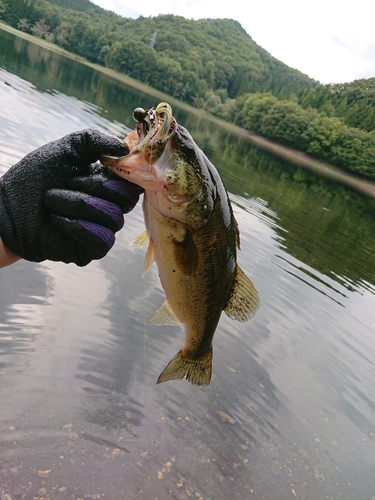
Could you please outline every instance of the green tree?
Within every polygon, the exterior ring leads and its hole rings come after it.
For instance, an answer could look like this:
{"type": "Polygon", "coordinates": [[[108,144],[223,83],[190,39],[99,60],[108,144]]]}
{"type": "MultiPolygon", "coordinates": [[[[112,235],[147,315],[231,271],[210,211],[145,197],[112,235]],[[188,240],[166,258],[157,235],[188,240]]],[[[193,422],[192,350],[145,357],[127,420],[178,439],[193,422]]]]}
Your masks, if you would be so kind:
{"type": "Polygon", "coordinates": [[[156,79],[155,76],[158,70],[156,62],[156,53],[154,49],[143,43],[135,39],[128,38],[114,43],[108,52],[105,58],[106,65],[123,72],[145,83],[149,83],[151,76],[153,76],[159,83],[160,73],[160,68],[156,79]]]}
{"type": "Polygon", "coordinates": [[[0,19],[2,19],[6,17],[6,12],[7,8],[3,0],[0,0],[0,19]]]}
{"type": "Polygon", "coordinates": [[[34,26],[31,29],[32,32],[34,36],[41,38],[45,38],[45,37],[49,32],[50,26],[46,24],[45,20],[41,18],[41,20],[36,22],[34,26]]]}
{"type": "Polygon", "coordinates": [[[62,47],[67,47],[69,43],[68,39],[69,35],[69,25],[66,21],[64,22],[63,22],[56,28],[55,33],[56,42],[62,47]]]}
{"type": "Polygon", "coordinates": [[[21,32],[22,31],[26,32],[30,30],[30,25],[27,19],[26,18],[21,18],[17,24],[17,30],[18,28],[21,32]]]}
{"type": "Polygon", "coordinates": [[[366,131],[375,130],[375,78],[356,80],[350,83],[321,85],[303,90],[299,95],[299,102],[303,108],[312,107],[324,113],[328,116],[335,116],[339,117],[350,127],[359,128],[366,131]]]}
{"type": "Polygon", "coordinates": [[[180,63],[166,56],[158,56],[156,62],[156,71],[154,71],[150,78],[150,84],[155,86],[165,92],[178,97],[183,87],[182,79],[183,73],[180,63]]]}
{"type": "Polygon", "coordinates": [[[53,43],[55,41],[55,37],[53,33],[49,32],[47,32],[44,36],[44,37],[48,42],[53,43]]]}
{"type": "Polygon", "coordinates": [[[291,147],[301,150],[306,150],[306,143],[303,139],[303,132],[307,129],[311,116],[310,112],[302,109],[297,103],[290,101],[277,101],[269,110],[262,120],[261,128],[260,132],[264,135],[277,141],[285,144],[291,147]]]}
{"type": "Polygon", "coordinates": [[[345,127],[342,131],[339,138],[331,149],[331,160],[339,166],[364,176],[375,179],[375,135],[372,133],[370,134],[358,129],[345,127]]]}
{"type": "Polygon", "coordinates": [[[253,94],[249,94],[245,102],[241,113],[242,119],[242,123],[245,128],[257,132],[261,132],[262,128],[262,121],[269,111],[272,106],[278,101],[277,98],[270,93],[258,93],[253,94]]]}
{"type": "Polygon", "coordinates": [[[337,141],[343,132],[345,127],[341,120],[337,118],[332,118],[325,116],[319,112],[310,110],[309,114],[310,118],[307,127],[302,133],[302,137],[306,146],[306,152],[325,160],[329,160],[331,157],[331,148],[337,141]]]}

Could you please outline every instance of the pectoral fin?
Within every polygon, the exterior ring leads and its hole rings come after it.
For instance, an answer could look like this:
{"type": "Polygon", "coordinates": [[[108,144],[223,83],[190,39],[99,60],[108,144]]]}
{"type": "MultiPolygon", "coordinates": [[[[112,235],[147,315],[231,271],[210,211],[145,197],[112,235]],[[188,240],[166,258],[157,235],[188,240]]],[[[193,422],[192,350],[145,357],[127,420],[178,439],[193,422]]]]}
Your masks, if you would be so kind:
{"type": "Polygon", "coordinates": [[[252,317],[253,317],[259,307],[260,303],[258,293],[250,279],[245,274],[237,264],[234,281],[229,298],[224,311],[228,316],[230,318],[242,322],[246,322],[252,317]]]}
{"type": "Polygon", "coordinates": [[[147,231],[144,231],[144,232],[140,234],[133,240],[132,245],[135,246],[140,247],[147,246],[149,243],[150,239],[148,234],[147,231]]]}
{"type": "Polygon", "coordinates": [[[174,241],[175,260],[178,266],[182,273],[190,275],[197,269],[198,263],[198,253],[194,242],[190,233],[186,232],[184,239],[181,241],[174,241]]]}
{"type": "Polygon", "coordinates": [[[153,239],[149,239],[149,243],[146,254],[145,258],[143,271],[142,274],[142,278],[143,278],[149,269],[152,264],[154,260],[154,244],[152,240],[153,239]]]}
{"type": "Polygon", "coordinates": [[[148,321],[148,323],[156,325],[161,325],[178,326],[182,324],[175,315],[167,301],[165,301],[162,305],[148,321]]]}

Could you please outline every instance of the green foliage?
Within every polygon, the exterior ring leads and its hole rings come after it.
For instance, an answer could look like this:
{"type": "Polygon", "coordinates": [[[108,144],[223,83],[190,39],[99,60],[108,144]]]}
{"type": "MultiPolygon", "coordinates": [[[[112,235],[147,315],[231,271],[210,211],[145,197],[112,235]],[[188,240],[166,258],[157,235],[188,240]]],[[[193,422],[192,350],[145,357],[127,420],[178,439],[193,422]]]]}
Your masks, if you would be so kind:
{"type": "Polygon", "coordinates": [[[16,27],[20,19],[28,19],[32,14],[33,7],[33,3],[26,0],[2,0],[2,6],[3,12],[2,16],[5,21],[16,27]]]}
{"type": "Polygon", "coordinates": [[[286,100],[276,102],[269,110],[267,114],[262,119],[260,132],[265,136],[299,150],[305,150],[306,145],[303,139],[303,133],[308,127],[311,117],[311,113],[302,109],[297,103],[286,100]]]}
{"type": "Polygon", "coordinates": [[[331,158],[330,147],[335,144],[343,132],[345,127],[340,119],[325,116],[314,110],[309,110],[307,113],[309,117],[309,120],[302,133],[302,138],[306,147],[306,152],[318,157],[329,161],[331,158]]]}
{"type": "Polygon", "coordinates": [[[179,96],[180,94],[179,90],[182,86],[182,80],[183,72],[180,63],[172,58],[162,55],[157,57],[156,69],[153,73],[151,77],[151,85],[160,87],[159,88],[163,91],[173,96],[179,96]]]}
{"type": "MultiPolygon", "coordinates": [[[[205,94],[210,91],[220,96],[223,106],[227,98],[232,99],[243,93],[273,90],[275,94],[289,95],[315,83],[307,76],[282,64],[267,53],[252,40],[237,21],[226,19],[207,19],[195,21],[172,15],[163,15],[152,18],[127,19],[96,6],[87,0],[0,0],[5,6],[4,15],[8,23],[15,27],[22,21],[20,28],[40,36],[54,37],[57,44],[92,61],[102,63],[193,104],[203,104],[205,94]],[[37,24],[42,20],[50,27],[46,35],[37,24]],[[275,83],[281,79],[284,83],[283,89],[275,83]]],[[[228,105],[225,112],[228,116],[228,109],[234,105],[228,105]]],[[[218,106],[218,114],[224,110],[218,106]]]]}
{"type": "Polygon", "coordinates": [[[31,31],[32,31],[33,35],[38,37],[41,38],[45,38],[46,36],[49,32],[50,26],[46,24],[45,20],[43,19],[41,20],[36,22],[31,31]]]}
{"type": "Polygon", "coordinates": [[[340,84],[319,85],[313,88],[304,89],[299,96],[299,102],[303,108],[312,107],[330,116],[335,116],[340,118],[350,127],[359,128],[366,131],[375,130],[375,78],[356,80],[350,83],[340,84]]]}
{"type": "Polygon", "coordinates": [[[6,6],[3,0],[0,0],[0,19],[3,19],[5,16],[6,10],[6,6]]]}
{"type": "MultiPolygon", "coordinates": [[[[241,109],[239,123],[246,128],[259,133],[282,144],[310,154],[319,159],[333,163],[347,170],[368,178],[375,179],[375,132],[368,132],[349,126],[340,118],[333,116],[328,116],[324,113],[310,107],[305,109],[293,99],[279,100],[270,93],[258,93],[241,96],[238,100],[237,107],[241,109]]],[[[314,97],[316,106],[323,102],[321,85],[314,97]]]]}
{"type": "Polygon", "coordinates": [[[19,31],[23,31],[27,32],[30,30],[30,26],[28,21],[26,20],[28,19],[23,18],[22,20],[21,18],[17,24],[17,29],[21,30],[19,31]]]}
{"type": "Polygon", "coordinates": [[[263,93],[258,94],[249,94],[244,104],[241,112],[242,120],[242,125],[247,129],[260,133],[262,129],[262,122],[263,118],[268,112],[273,105],[277,102],[277,98],[270,93],[263,93]]]}
{"type": "Polygon", "coordinates": [[[126,39],[114,42],[107,52],[105,59],[106,65],[124,73],[130,74],[134,78],[145,83],[148,83],[151,76],[156,70],[156,54],[154,50],[141,42],[132,38],[126,39]]]}
{"type": "Polygon", "coordinates": [[[89,0],[49,0],[49,2],[58,6],[64,9],[69,9],[84,12],[90,11],[95,12],[106,12],[100,7],[95,5],[89,0]]]}

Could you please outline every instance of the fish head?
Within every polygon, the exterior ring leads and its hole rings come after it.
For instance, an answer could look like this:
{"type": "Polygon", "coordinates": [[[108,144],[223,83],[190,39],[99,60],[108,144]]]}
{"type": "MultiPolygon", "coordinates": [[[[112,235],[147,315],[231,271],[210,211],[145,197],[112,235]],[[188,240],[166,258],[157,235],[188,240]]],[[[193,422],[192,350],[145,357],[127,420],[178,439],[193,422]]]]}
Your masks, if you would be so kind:
{"type": "Polygon", "coordinates": [[[144,188],[149,200],[157,211],[162,215],[185,223],[193,227],[199,227],[207,221],[213,209],[215,194],[215,183],[210,171],[210,162],[196,144],[187,130],[176,122],[173,116],[171,107],[168,103],[162,102],[156,107],[146,111],[138,107],[133,114],[134,118],[138,122],[136,128],[123,140],[131,153],[121,158],[105,157],[101,158],[102,163],[119,176],[137,184],[144,188]]]}

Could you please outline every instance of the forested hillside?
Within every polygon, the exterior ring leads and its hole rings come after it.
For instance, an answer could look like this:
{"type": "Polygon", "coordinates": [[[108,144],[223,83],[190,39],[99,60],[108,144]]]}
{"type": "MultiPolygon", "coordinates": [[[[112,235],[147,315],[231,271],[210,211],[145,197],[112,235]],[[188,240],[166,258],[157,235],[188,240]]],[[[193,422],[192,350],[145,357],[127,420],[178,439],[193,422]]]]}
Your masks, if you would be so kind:
{"type": "Polygon", "coordinates": [[[172,15],[133,19],[125,18],[96,6],[88,0],[0,0],[0,19],[19,29],[56,44],[93,62],[109,67],[226,120],[293,148],[300,150],[365,177],[375,179],[375,78],[342,84],[321,85],[300,72],[283,64],[254,42],[237,21],[226,19],[208,19],[195,21],[172,15]]]}
{"type": "Polygon", "coordinates": [[[216,19],[194,21],[171,15],[165,15],[152,18],[127,19],[96,6],[87,0],[0,0],[3,5],[1,17],[10,24],[19,29],[47,39],[94,62],[106,65],[189,103],[200,105],[209,91],[217,92],[223,101],[227,97],[233,98],[245,92],[270,91],[279,96],[292,94],[315,83],[310,78],[278,61],[256,44],[237,21],[216,19]]]}
{"type": "Polygon", "coordinates": [[[307,89],[301,92],[299,98],[299,102],[303,108],[313,107],[323,112],[328,116],[335,116],[340,118],[350,127],[355,127],[367,131],[375,130],[375,78],[357,80],[350,83],[323,85],[319,85],[312,89],[307,89]]]}

